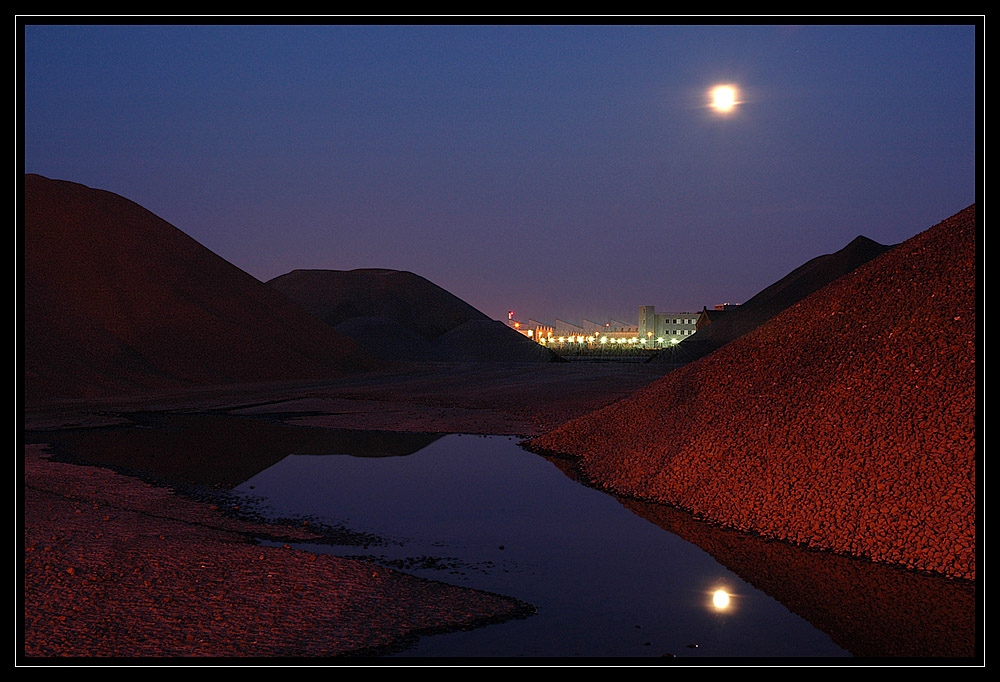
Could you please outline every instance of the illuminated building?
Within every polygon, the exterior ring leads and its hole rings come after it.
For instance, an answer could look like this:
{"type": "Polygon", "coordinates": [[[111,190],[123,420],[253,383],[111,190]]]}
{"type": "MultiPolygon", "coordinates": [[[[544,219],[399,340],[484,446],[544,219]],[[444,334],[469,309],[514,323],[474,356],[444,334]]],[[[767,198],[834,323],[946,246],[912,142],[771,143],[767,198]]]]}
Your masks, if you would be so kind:
{"type": "Polygon", "coordinates": [[[638,325],[612,319],[604,323],[584,319],[580,325],[557,318],[553,326],[530,318],[527,322],[516,320],[512,310],[508,316],[507,324],[524,335],[543,344],[563,345],[572,344],[583,344],[594,346],[601,344],[628,345],[650,349],[661,348],[677,344],[694,334],[702,326],[709,322],[709,316],[721,315],[723,311],[735,306],[735,304],[725,304],[710,312],[706,308],[699,312],[669,312],[657,313],[654,306],[639,306],[638,311],[638,325]]]}
{"type": "Polygon", "coordinates": [[[639,337],[648,339],[651,344],[662,345],[679,343],[695,333],[700,313],[694,312],[672,312],[656,313],[654,306],[639,306],[639,320],[637,332],[639,337]]]}

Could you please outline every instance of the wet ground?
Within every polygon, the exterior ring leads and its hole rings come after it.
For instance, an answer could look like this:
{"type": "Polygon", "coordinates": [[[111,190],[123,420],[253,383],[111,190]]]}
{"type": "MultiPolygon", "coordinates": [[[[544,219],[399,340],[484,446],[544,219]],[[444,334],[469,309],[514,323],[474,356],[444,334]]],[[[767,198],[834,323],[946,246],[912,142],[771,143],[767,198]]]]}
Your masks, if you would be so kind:
{"type": "MultiPolygon", "coordinates": [[[[484,646],[478,626],[525,616],[535,608],[519,599],[461,586],[503,564],[454,559],[451,552],[413,550],[392,556],[378,549],[388,531],[370,532],[337,524],[269,523],[229,499],[229,492],[278,464],[290,453],[315,457],[346,448],[352,455],[395,459],[439,445],[446,433],[505,434],[517,441],[625,396],[660,375],[647,367],[564,364],[543,367],[422,367],[323,384],[231,388],[94,403],[53,405],[25,413],[28,440],[39,444],[26,448],[24,522],[25,532],[26,655],[49,657],[138,656],[313,657],[357,652],[438,656],[484,646]],[[346,542],[363,561],[341,559],[316,548],[346,542]],[[64,463],[87,449],[98,468],[64,463]],[[310,639],[293,634],[319,629],[328,634],[310,639]],[[384,606],[391,603],[406,605],[407,614],[384,606]],[[262,613],[267,614],[267,629],[256,627],[262,613]]],[[[716,565],[832,643],[837,652],[870,661],[971,661],[979,651],[981,612],[974,585],[887,567],[717,528],[672,508],[608,496],[589,489],[631,513],[649,529],[693,545],[716,565]]],[[[648,620],[625,617],[616,632],[647,654],[674,655],[677,662],[711,659],[702,636],[649,636],[648,620]]],[[[569,460],[524,453],[583,489],[569,460]]],[[[564,640],[575,640],[579,621],[565,624],[564,640]]],[[[504,561],[515,553],[501,540],[504,561]]]]}
{"type": "Polygon", "coordinates": [[[137,426],[68,430],[33,435],[49,443],[58,460],[96,463],[159,483],[174,481],[173,488],[220,510],[248,519],[286,519],[276,527],[314,533],[307,540],[272,532],[254,535],[263,547],[350,557],[436,581],[510,596],[539,610],[533,617],[477,631],[421,639],[401,652],[404,656],[799,657],[968,657],[975,653],[975,594],[971,585],[791,546],[709,526],[669,507],[616,498],[575,481],[571,461],[539,456],[519,446],[520,438],[328,429],[282,423],[319,415],[272,411],[268,418],[214,414],[133,414],[137,426]],[[709,597],[718,588],[731,594],[732,609],[717,610],[709,597]]]}

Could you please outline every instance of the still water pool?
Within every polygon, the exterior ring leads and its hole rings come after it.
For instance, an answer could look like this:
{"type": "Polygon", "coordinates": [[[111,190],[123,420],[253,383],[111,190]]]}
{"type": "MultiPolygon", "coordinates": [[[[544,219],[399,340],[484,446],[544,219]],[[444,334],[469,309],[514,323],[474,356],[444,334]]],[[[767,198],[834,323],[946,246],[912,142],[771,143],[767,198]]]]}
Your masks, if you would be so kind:
{"type": "Polygon", "coordinates": [[[976,586],[717,528],[672,508],[608,495],[577,482],[570,463],[524,450],[513,437],[380,432],[296,426],[282,421],[302,415],[289,413],[267,419],[219,414],[136,413],[128,426],[41,431],[27,434],[28,442],[47,443],[58,459],[112,468],[200,495],[237,494],[241,510],[256,509],[265,516],[320,521],[351,545],[306,544],[301,549],[365,558],[422,577],[507,595],[535,605],[535,616],[465,632],[424,637],[400,656],[489,657],[676,657],[690,661],[720,657],[800,657],[858,661],[914,659],[968,661],[980,648],[981,601],[976,586]],[[729,597],[724,609],[714,605],[713,596],[721,590],[729,597]]]}
{"type": "Polygon", "coordinates": [[[537,606],[536,615],[467,632],[424,637],[402,656],[715,657],[842,657],[851,655],[816,627],[717,562],[710,554],[629,510],[615,498],[574,481],[551,462],[520,447],[517,439],[499,436],[445,435],[409,454],[389,456],[290,454],[233,489],[269,517],[305,517],[377,536],[385,541],[367,548],[302,545],[306,549],[367,558],[422,577],[511,596],[537,606]]]}

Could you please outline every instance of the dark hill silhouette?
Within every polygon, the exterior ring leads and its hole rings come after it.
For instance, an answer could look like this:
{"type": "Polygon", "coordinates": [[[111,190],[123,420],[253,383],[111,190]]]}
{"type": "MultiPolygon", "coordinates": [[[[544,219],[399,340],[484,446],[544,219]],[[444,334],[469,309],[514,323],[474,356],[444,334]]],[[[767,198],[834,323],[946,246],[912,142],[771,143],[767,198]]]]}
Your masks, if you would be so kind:
{"type": "Polygon", "coordinates": [[[846,246],[837,252],[816,257],[794,270],[777,282],[769,286],[741,305],[722,311],[707,311],[712,318],[712,322],[674,347],[666,349],[652,358],[650,362],[686,363],[704,356],[731,341],[750,332],[785,309],[797,303],[810,294],[894,247],[880,244],[863,236],[858,236],[846,246]]]}
{"type": "Polygon", "coordinates": [[[140,206],[111,192],[30,174],[25,176],[24,326],[25,394],[29,404],[61,399],[85,399],[182,389],[196,386],[319,379],[377,367],[380,363],[347,337],[334,331],[273,289],[222,259],[170,224],[140,206]]]}
{"type": "Polygon", "coordinates": [[[300,269],[272,279],[268,284],[298,303],[305,309],[337,329],[384,356],[396,360],[485,361],[535,362],[561,360],[556,354],[488,316],[441,287],[412,272],[387,269],[324,270],[300,269]]]}
{"type": "Polygon", "coordinates": [[[385,317],[350,317],[333,327],[338,331],[352,338],[372,352],[383,357],[417,361],[433,360],[434,351],[432,342],[393,319],[385,317]]]}
{"type": "Polygon", "coordinates": [[[485,314],[432,282],[411,272],[388,269],[323,270],[318,269],[299,269],[277,277],[267,283],[293,300],[331,326],[336,326],[351,318],[388,318],[429,341],[469,320],[489,319],[485,314]]]}
{"type": "Polygon", "coordinates": [[[670,373],[625,400],[575,420],[531,441],[532,448],[576,456],[586,477],[615,492],[681,507],[722,525],[819,548],[970,580],[976,576],[976,211],[974,205],[888,251],[791,306],[755,330],[670,373]]]}
{"type": "Polygon", "coordinates": [[[452,361],[489,362],[494,361],[525,362],[557,362],[563,360],[552,351],[511,329],[503,322],[488,319],[486,320],[471,320],[443,334],[436,339],[432,353],[432,359],[452,361]]]}

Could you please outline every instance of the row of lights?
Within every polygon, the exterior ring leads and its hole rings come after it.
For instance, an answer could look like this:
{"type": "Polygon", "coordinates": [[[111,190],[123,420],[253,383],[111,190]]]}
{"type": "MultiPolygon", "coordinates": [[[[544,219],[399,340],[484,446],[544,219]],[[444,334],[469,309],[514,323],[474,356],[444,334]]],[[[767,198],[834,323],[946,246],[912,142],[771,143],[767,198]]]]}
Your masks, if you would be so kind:
{"type": "MultiPolygon", "coordinates": [[[[557,341],[560,343],[594,343],[597,337],[591,336],[571,336],[567,337],[562,336],[558,337],[551,337],[548,339],[541,337],[538,339],[539,343],[544,344],[557,341]]],[[[610,338],[603,336],[598,341],[603,344],[609,343],[616,344],[646,344],[648,339],[641,339],[637,337],[625,338],[610,338]]],[[[664,342],[664,337],[659,337],[656,341],[661,344],[664,342]]],[[[678,343],[678,339],[674,338],[670,342],[674,344],[678,343]]]]}

